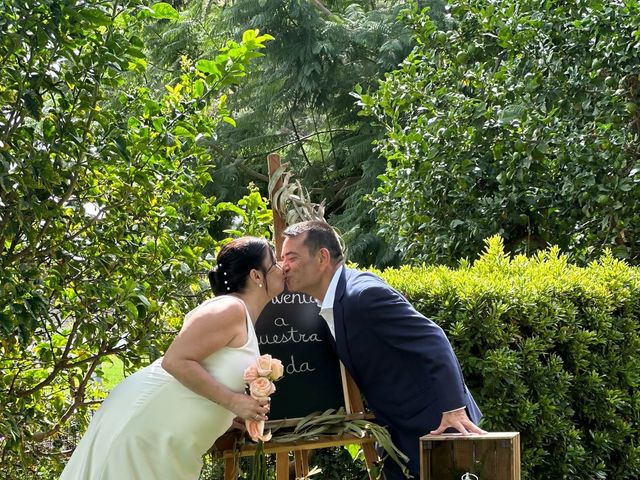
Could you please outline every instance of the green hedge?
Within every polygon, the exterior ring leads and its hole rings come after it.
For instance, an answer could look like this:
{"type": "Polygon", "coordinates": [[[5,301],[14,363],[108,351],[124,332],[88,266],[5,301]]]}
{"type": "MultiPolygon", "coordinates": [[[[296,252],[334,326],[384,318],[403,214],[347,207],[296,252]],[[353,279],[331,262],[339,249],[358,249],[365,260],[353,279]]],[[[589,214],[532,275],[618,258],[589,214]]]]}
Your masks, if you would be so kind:
{"type": "Polygon", "coordinates": [[[458,356],[468,384],[485,415],[482,425],[492,431],[521,431],[523,479],[635,479],[640,477],[640,392],[640,362],[637,355],[640,350],[640,271],[606,255],[585,268],[573,265],[555,248],[531,257],[520,256],[512,258],[505,254],[501,237],[493,237],[487,241],[487,249],[476,262],[463,262],[456,270],[443,267],[405,267],[378,272],[390,284],[407,295],[417,308],[445,329],[458,356]]]}

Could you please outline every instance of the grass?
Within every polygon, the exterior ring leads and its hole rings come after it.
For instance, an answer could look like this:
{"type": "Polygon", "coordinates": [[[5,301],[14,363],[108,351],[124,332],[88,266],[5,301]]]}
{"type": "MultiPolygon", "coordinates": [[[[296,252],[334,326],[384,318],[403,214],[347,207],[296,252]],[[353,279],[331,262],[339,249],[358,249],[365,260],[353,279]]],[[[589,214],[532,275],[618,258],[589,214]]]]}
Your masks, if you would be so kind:
{"type": "Polygon", "coordinates": [[[124,377],[124,366],[122,361],[115,355],[111,355],[102,365],[102,368],[104,375],[102,379],[105,390],[109,391],[115,387],[124,377]]]}

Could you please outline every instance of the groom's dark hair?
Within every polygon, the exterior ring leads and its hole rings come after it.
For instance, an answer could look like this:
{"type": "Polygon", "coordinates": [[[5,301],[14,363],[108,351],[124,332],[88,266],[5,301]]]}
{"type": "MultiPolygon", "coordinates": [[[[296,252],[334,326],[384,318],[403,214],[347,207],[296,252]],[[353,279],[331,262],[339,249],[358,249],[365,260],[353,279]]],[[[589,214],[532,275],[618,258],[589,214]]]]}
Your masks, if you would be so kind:
{"type": "Polygon", "coordinates": [[[306,221],[294,224],[286,228],[283,233],[284,236],[293,238],[305,233],[307,234],[304,244],[309,250],[312,255],[322,248],[326,248],[329,252],[333,263],[344,260],[344,256],[339,239],[334,229],[326,221],[313,220],[311,221],[306,221]]]}

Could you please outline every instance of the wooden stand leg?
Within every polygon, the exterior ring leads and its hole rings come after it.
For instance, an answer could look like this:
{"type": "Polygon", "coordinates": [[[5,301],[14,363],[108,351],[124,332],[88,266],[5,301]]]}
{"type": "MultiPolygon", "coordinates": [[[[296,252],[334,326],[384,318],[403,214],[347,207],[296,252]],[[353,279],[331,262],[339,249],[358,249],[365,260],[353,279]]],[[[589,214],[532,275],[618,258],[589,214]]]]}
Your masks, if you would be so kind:
{"type": "MultiPolygon", "coordinates": [[[[343,363],[340,363],[344,386],[347,392],[348,402],[352,412],[356,413],[360,412],[364,413],[365,410],[361,395],[359,390],[353,379],[344,367],[343,363]]],[[[372,469],[378,459],[378,455],[373,444],[368,443],[366,444],[362,444],[362,447],[370,480],[376,480],[380,477],[373,477],[372,469]]]]}
{"type": "Polygon", "coordinates": [[[276,454],[276,480],[289,480],[289,465],[288,452],[281,452],[276,454]]]}
{"type": "Polygon", "coordinates": [[[369,443],[365,443],[367,444],[362,444],[363,454],[364,452],[365,461],[369,476],[369,480],[378,480],[379,476],[374,476],[372,470],[375,465],[375,463],[378,459],[378,455],[373,444],[369,443]]]}
{"type": "Polygon", "coordinates": [[[224,475],[224,480],[236,480],[237,478],[238,472],[236,471],[236,467],[235,463],[234,458],[227,458],[226,460],[225,458],[224,475]]]}
{"type": "Polygon", "coordinates": [[[304,479],[308,478],[309,471],[308,460],[309,450],[303,450],[301,451],[294,451],[294,452],[296,479],[304,479]]]}

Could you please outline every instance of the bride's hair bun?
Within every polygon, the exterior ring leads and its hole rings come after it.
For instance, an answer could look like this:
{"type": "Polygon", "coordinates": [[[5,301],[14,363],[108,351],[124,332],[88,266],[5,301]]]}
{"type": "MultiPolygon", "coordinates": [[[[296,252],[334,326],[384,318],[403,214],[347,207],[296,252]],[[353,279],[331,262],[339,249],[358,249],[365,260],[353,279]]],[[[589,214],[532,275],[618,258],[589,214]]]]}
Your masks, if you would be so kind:
{"type": "Polygon", "coordinates": [[[209,283],[215,296],[244,291],[248,274],[253,269],[261,271],[266,277],[265,266],[265,257],[274,257],[270,246],[265,239],[254,237],[241,237],[230,242],[221,249],[217,257],[217,265],[208,273],[209,283]]]}

